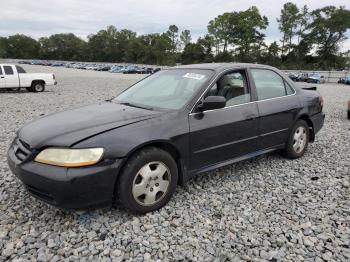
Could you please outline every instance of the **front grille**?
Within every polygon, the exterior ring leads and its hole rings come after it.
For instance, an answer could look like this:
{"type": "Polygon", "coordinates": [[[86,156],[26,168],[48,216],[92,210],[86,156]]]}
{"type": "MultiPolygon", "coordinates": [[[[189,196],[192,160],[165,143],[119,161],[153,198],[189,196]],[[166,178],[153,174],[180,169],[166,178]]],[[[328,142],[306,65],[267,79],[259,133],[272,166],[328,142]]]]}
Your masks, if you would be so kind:
{"type": "Polygon", "coordinates": [[[32,152],[29,145],[20,139],[18,138],[16,138],[13,145],[14,149],[14,153],[17,159],[21,162],[25,161],[31,154],[32,152]]]}

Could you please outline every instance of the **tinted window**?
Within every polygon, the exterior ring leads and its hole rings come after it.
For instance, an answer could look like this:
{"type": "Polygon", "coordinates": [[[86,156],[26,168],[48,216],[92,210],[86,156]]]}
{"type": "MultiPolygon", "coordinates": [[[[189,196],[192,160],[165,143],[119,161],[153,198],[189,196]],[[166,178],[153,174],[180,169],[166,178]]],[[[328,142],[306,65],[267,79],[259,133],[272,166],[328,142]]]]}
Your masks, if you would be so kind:
{"type": "Polygon", "coordinates": [[[0,75],[4,74],[2,73],[2,69],[0,65],[0,75]]]}
{"type": "Polygon", "coordinates": [[[18,66],[16,66],[17,72],[20,73],[26,73],[26,72],[22,67],[18,66]]]}
{"type": "Polygon", "coordinates": [[[14,74],[13,70],[11,66],[5,66],[3,67],[6,75],[13,75],[14,74]]]}
{"type": "Polygon", "coordinates": [[[250,93],[248,88],[246,79],[245,75],[243,71],[234,71],[236,72],[231,72],[224,75],[218,80],[216,84],[213,85],[206,95],[207,96],[222,96],[226,98],[226,106],[238,105],[239,104],[246,103],[251,101],[250,93]]]}
{"type": "Polygon", "coordinates": [[[251,71],[255,84],[257,92],[258,98],[260,100],[278,97],[284,96],[287,94],[283,78],[276,73],[270,70],[262,69],[252,69],[251,71]]]}

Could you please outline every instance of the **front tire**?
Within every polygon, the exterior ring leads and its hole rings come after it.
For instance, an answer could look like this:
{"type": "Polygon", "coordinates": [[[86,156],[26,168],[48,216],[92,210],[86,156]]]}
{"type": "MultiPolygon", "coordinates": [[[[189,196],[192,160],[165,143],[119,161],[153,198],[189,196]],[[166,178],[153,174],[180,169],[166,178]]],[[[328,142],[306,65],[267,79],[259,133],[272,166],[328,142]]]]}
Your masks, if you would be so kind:
{"type": "Polygon", "coordinates": [[[153,147],[149,147],[142,150],[133,155],[128,161],[122,171],[118,180],[117,189],[118,198],[123,206],[134,214],[142,214],[156,210],[161,208],[168,202],[175,191],[178,179],[178,171],[176,162],[169,153],[161,149],[153,147]]]}
{"type": "Polygon", "coordinates": [[[299,158],[304,155],[305,151],[307,150],[309,139],[310,134],[309,133],[309,127],[305,120],[298,120],[292,130],[288,138],[286,146],[283,152],[283,155],[288,158],[293,159],[299,158]]]}

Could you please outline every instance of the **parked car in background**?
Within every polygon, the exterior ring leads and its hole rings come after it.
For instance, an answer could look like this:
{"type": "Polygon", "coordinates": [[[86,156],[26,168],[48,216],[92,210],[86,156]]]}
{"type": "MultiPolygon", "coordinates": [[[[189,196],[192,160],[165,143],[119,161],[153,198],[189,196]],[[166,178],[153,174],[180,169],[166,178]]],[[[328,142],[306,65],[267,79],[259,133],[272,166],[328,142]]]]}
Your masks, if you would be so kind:
{"type": "Polygon", "coordinates": [[[155,73],[162,70],[160,69],[162,68],[155,68],[154,70],[153,68],[153,73],[155,73]]]}
{"type": "Polygon", "coordinates": [[[28,73],[21,67],[16,65],[8,64],[0,64],[0,89],[14,89],[19,91],[21,88],[25,88],[31,92],[42,92],[45,90],[45,86],[52,85],[56,85],[57,83],[56,79],[54,74],[40,73],[28,73]]]}
{"type": "Polygon", "coordinates": [[[350,85],[350,75],[348,75],[344,80],[344,84],[349,85],[350,85]]]}
{"type": "Polygon", "coordinates": [[[50,66],[57,67],[63,67],[64,65],[64,63],[60,62],[55,62],[50,66]]]}
{"type": "Polygon", "coordinates": [[[112,66],[110,70],[109,71],[109,72],[114,73],[121,73],[123,68],[125,67],[122,66],[112,66]]]}
{"type": "Polygon", "coordinates": [[[340,78],[337,82],[339,84],[345,84],[345,79],[344,78],[340,78]]]}
{"type": "Polygon", "coordinates": [[[191,178],[198,174],[273,151],[282,150],[285,157],[293,159],[302,157],[324,123],[323,99],[317,91],[307,90],[298,87],[282,72],[272,67],[255,64],[212,64],[190,65],[167,69],[145,78],[124,91],[115,98],[110,100],[43,117],[22,127],[8,150],[8,163],[12,171],[24,184],[30,194],[52,205],[68,209],[81,209],[109,205],[118,200],[133,213],[145,213],[161,208],[169,201],[178,184],[184,184],[191,178]]]}
{"type": "Polygon", "coordinates": [[[112,68],[111,67],[106,65],[103,65],[99,67],[95,70],[98,71],[108,71],[112,68]]]}
{"type": "Polygon", "coordinates": [[[296,82],[298,78],[298,74],[294,73],[289,73],[288,76],[292,81],[296,82]]]}
{"type": "Polygon", "coordinates": [[[309,74],[307,73],[299,73],[297,76],[297,77],[296,81],[299,82],[306,82],[307,78],[308,80],[309,74]]]}
{"type": "Polygon", "coordinates": [[[126,67],[124,70],[122,70],[123,75],[124,74],[137,74],[139,69],[139,67],[133,65],[131,66],[126,67]]]}
{"type": "Polygon", "coordinates": [[[309,74],[306,80],[307,83],[314,83],[318,84],[325,83],[325,79],[324,76],[321,75],[317,73],[312,73],[310,74],[309,74]]]}

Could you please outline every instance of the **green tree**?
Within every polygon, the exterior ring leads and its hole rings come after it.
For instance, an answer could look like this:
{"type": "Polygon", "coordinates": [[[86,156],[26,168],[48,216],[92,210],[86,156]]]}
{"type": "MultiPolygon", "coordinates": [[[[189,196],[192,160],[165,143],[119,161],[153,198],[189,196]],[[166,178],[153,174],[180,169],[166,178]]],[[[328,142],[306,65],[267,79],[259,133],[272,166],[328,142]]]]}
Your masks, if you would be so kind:
{"type": "Polygon", "coordinates": [[[261,47],[264,41],[265,35],[258,30],[265,30],[268,25],[268,21],[267,17],[261,15],[257,7],[253,6],[244,11],[232,13],[230,21],[231,27],[230,37],[230,41],[237,46],[238,58],[242,61],[251,61],[250,54],[252,49],[256,49],[261,47]]]}
{"type": "Polygon", "coordinates": [[[205,61],[206,57],[206,55],[204,47],[198,43],[189,43],[185,46],[184,50],[181,55],[182,61],[183,64],[200,63],[205,61]]]}
{"type": "Polygon", "coordinates": [[[0,37],[0,58],[6,58],[7,56],[6,52],[7,50],[7,38],[3,37],[0,37]]]}
{"type": "Polygon", "coordinates": [[[170,25],[167,32],[166,33],[170,39],[171,41],[172,49],[172,53],[175,53],[177,49],[178,45],[178,34],[179,30],[177,26],[175,25],[170,25]]]}
{"type": "Polygon", "coordinates": [[[326,68],[332,65],[336,62],[336,55],[339,50],[340,45],[343,41],[347,39],[346,35],[346,31],[350,28],[350,11],[342,7],[338,8],[334,6],[328,6],[323,8],[315,10],[311,12],[312,21],[308,27],[309,33],[308,37],[316,46],[318,55],[323,68],[326,68]]]}
{"type": "Polygon", "coordinates": [[[16,35],[10,36],[7,38],[6,51],[6,56],[9,58],[17,58],[24,59],[37,58],[39,54],[40,46],[38,42],[34,39],[28,36],[18,34],[16,35]]]}
{"type": "Polygon", "coordinates": [[[212,52],[213,48],[214,48],[215,44],[213,36],[207,34],[203,37],[200,37],[197,41],[197,43],[203,47],[205,51],[205,58],[204,62],[212,62],[214,59],[212,52]]]}
{"type": "Polygon", "coordinates": [[[310,17],[310,13],[309,13],[307,5],[304,5],[302,9],[300,11],[298,15],[298,19],[297,24],[298,28],[296,33],[298,38],[297,43],[298,44],[299,44],[301,39],[303,38],[304,34],[307,29],[309,23],[310,17]]]}
{"type": "Polygon", "coordinates": [[[207,27],[209,35],[213,37],[215,48],[215,54],[218,55],[221,51],[222,49],[222,52],[226,52],[230,41],[231,26],[230,22],[232,14],[233,13],[225,13],[221,15],[220,15],[213,20],[209,21],[209,23],[207,27]]]}
{"type": "Polygon", "coordinates": [[[82,60],[82,59],[86,60],[85,52],[86,48],[86,42],[81,39],[73,34],[69,33],[67,34],[54,34],[47,38],[46,37],[38,39],[41,46],[41,57],[46,59],[65,60],[69,60],[73,61],[82,60]]]}
{"type": "Polygon", "coordinates": [[[291,48],[292,44],[292,39],[296,34],[296,29],[300,20],[300,16],[298,7],[293,3],[292,2],[288,2],[283,5],[283,9],[281,10],[281,14],[279,19],[277,19],[277,20],[279,24],[279,29],[282,33],[283,34],[282,39],[282,45],[281,49],[282,53],[282,58],[285,53],[285,51],[289,52],[291,48]]]}
{"type": "Polygon", "coordinates": [[[96,33],[97,34],[92,34],[88,36],[88,48],[91,60],[96,61],[100,61],[117,62],[121,61],[121,57],[118,56],[118,42],[117,44],[118,33],[117,29],[113,26],[108,26],[107,29],[101,30],[96,33]]]}
{"type": "Polygon", "coordinates": [[[184,47],[191,42],[192,38],[191,35],[190,30],[184,30],[183,32],[182,30],[180,37],[181,43],[184,47]]]}

